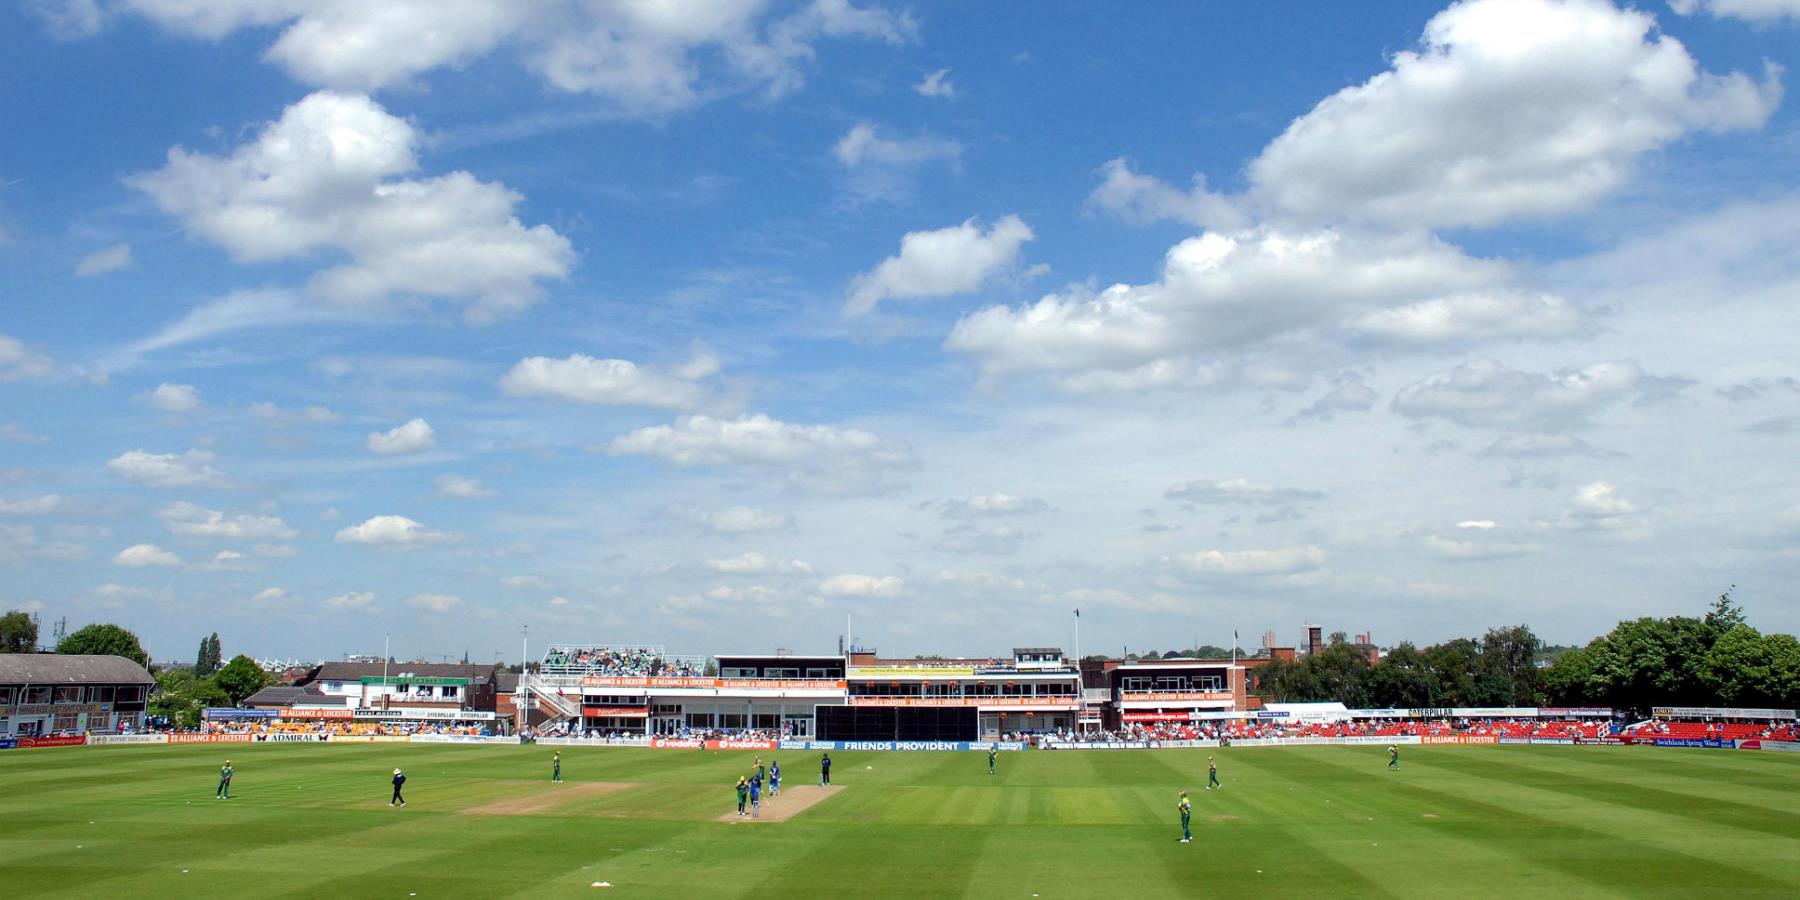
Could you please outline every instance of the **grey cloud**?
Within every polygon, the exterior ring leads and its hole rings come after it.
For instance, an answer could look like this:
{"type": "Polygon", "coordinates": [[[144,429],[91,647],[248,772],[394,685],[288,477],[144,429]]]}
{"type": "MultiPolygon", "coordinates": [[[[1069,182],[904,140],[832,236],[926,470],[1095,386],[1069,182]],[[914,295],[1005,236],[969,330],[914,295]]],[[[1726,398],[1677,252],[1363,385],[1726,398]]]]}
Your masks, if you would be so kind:
{"type": "Polygon", "coordinates": [[[1313,402],[1294,416],[1295,420],[1307,420],[1330,421],[1339,412],[1364,412],[1372,408],[1378,398],[1377,392],[1363,384],[1353,382],[1340,385],[1313,402]]]}
{"type": "Polygon", "coordinates": [[[1315,501],[1324,498],[1324,493],[1304,489],[1284,488],[1252,482],[1240,477],[1216,482],[1196,481],[1175,485],[1165,491],[1165,498],[1203,505],[1235,504],[1272,506],[1315,501]]]}
{"type": "Polygon", "coordinates": [[[1410,418],[1439,419],[1474,428],[1519,429],[1542,432],[1557,432],[1586,427],[1605,409],[1624,403],[1639,405],[1665,400],[1693,384],[1682,378],[1649,375],[1635,361],[1605,362],[1547,373],[1535,373],[1513,369],[1493,359],[1483,359],[1464,364],[1401,389],[1393,400],[1393,410],[1410,418]]]}

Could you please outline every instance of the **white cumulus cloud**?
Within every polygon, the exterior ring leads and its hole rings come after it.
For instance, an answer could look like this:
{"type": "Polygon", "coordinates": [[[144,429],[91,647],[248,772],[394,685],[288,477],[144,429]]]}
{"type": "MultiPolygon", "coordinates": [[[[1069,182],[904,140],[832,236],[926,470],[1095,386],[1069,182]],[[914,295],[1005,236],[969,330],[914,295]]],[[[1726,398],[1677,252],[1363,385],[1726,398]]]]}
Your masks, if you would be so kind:
{"type": "Polygon", "coordinates": [[[152,454],[140,449],[126,452],[108,461],[107,468],[117,476],[146,486],[167,488],[194,486],[229,487],[233,483],[228,476],[211,465],[215,454],[194,448],[183,454],[152,454]]]}
{"type": "Polygon", "coordinates": [[[705,568],[715,572],[737,575],[793,574],[811,574],[814,568],[804,560],[771,558],[756,552],[747,552],[735,557],[709,559],[704,562],[705,568]]]}
{"type": "Polygon", "coordinates": [[[371,607],[376,597],[375,593],[366,591],[360,592],[353,591],[329,597],[321,601],[321,605],[328,609],[341,610],[363,610],[371,607]]]}
{"type": "Polygon", "coordinates": [[[12,381],[47,377],[55,372],[55,367],[50,358],[30,349],[24,342],[4,334],[0,334],[0,381],[12,381]]]}
{"type": "Polygon", "coordinates": [[[464,170],[436,177],[406,178],[420,168],[415,153],[421,137],[410,123],[389,113],[365,96],[320,92],[304,98],[227,158],[173,148],[164,168],[131,177],[130,183],[150,196],[163,211],[179,217],[190,232],[224,248],[239,262],[267,262],[327,255],[345,260],[313,276],[308,290],[317,302],[342,306],[376,306],[392,296],[424,297],[462,304],[470,319],[483,320],[524,308],[538,298],[538,281],[566,276],[574,255],[567,240],[547,226],[525,227],[513,214],[521,197],[499,184],[482,182],[464,170]]]}
{"type": "Polygon", "coordinates": [[[199,410],[202,406],[197,389],[190,385],[162,383],[153,390],[140,397],[141,401],[152,408],[160,411],[172,413],[187,413],[199,410]]]}
{"type": "Polygon", "coordinates": [[[154,567],[173,567],[181,565],[181,559],[174,553],[148,543],[134,545],[121,550],[114,558],[113,562],[117,565],[131,568],[154,567]]]}
{"type": "Polygon", "coordinates": [[[373,432],[367,435],[366,446],[370,451],[380,455],[400,455],[422,452],[436,446],[435,431],[423,418],[415,418],[386,432],[373,432]]]}
{"type": "Polygon", "coordinates": [[[338,543],[389,546],[412,545],[439,542],[447,539],[448,535],[428,529],[417,521],[399,515],[377,515],[357,525],[344,528],[335,534],[334,541],[338,543]]]}
{"type": "Polygon", "coordinates": [[[674,515],[719,533],[728,534],[742,534],[784,530],[792,527],[795,520],[790,516],[746,506],[738,506],[717,510],[705,510],[685,508],[677,508],[672,511],[674,515]]]}
{"type": "Polygon", "coordinates": [[[717,372],[719,363],[707,353],[688,364],[666,374],[622,359],[601,359],[577,353],[563,359],[538,356],[522,359],[500,380],[503,391],[512,396],[539,396],[592,404],[636,406],[677,410],[692,410],[706,399],[707,391],[699,381],[717,372]]]}
{"type": "Polygon", "coordinates": [[[157,513],[172,533],[185,536],[219,538],[237,540],[286,540],[297,534],[278,517],[243,514],[232,516],[183,501],[165,507],[157,513]]]}
{"type": "Polygon", "coordinates": [[[1321,548],[1309,545],[1272,549],[1225,550],[1212,549],[1181,554],[1176,560],[1193,571],[1208,574],[1236,576],[1284,575],[1318,569],[1324,565],[1326,556],[1321,548]]]}
{"type": "Polygon", "coordinates": [[[1363,220],[1410,227],[1489,225],[1513,219],[1549,216],[1583,208],[1626,182],[1639,158],[1697,130],[1719,132],[1762,127],[1783,94],[1774,69],[1759,82],[1742,74],[1706,74],[1675,37],[1657,33],[1651,14],[1592,0],[1472,0],[1451,5],[1427,22],[1418,48],[1394,54],[1391,70],[1330,96],[1288,126],[1248,167],[1252,197],[1285,213],[1330,220],[1363,220]]]}
{"type": "Polygon", "coordinates": [[[412,83],[418,76],[438,68],[458,68],[502,51],[560,91],[595,95],[630,113],[654,117],[691,107],[720,94],[754,89],[776,98],[800,89],[822,39],[864,39],[904,45],[916,36],[916,25],[906,13],[856,6],[846,0],[816,0],[797,6],[753,0],[685,0],[681,3],[436,0],[136,0],[104,4],[98,0],[41,0],[29,6],[59,38],[72,39],[93,35],[117,15],[143,16],[169,32],[216,41],[244,29],[281,29],[262,57],[300,82],[341,89],[375,90],[412,83]]]}
{"type": "Polygon", "coordinates": [[[946,296],[974,291],[992,276],[1016,264],[1022,244],[1033,239],[1032,230],[1016,215],[1005,215],[984,232],[972,218],[952,227],[929,231],[910,232],[903,236],[899,255],[886,258],[872,270],[855,278],[845,309],[847,315],[869,314],[882,299],[910,299],[946,296]]]}
{"type": "Polygon", "coordinates": [[[438,496],[450,499],[488,499],[498,496],[498,492],[486,488],[477,480],[446,473],[435,478],[438,496]]]}
{"type": "Polygon", "coordinates": [[[651,455],[678,467],[734,466],[787,469],[794,485],[828,493],[871,489],[889,473],[912,464],[911,451],[906,445],[888,441],[861,429],[821,425],[795,425],[758,414],[729,419],[700,415],[682,416],[674,425],[648,426],[613,439],[608,450],[615,455],[651,455]]]}
{"type": "Polygon", "coordinates": [[[874,576],[859,574],[841,574],[828,577],[820,583],[819,590],[824,596],[849,597],[873,597],[890,598],[899,596],[904,588],[904,580],[897,576],[874,576]]]}
{"type": "Polygon", "coordinates": [[[962,148],[957,142],[926,136],[907,138],[883,137],[874,125],[859,122],[834,145],[833,154],[845,168],[854,170],[865,166],[884,167],[905,167],[938,160],[954,160],[961,156],[962,148]]]}
{"type": "Polygon", "coordinates": [[[129,268],[133,264],[132,249],[129,244],[119,243],[108,247],[85,256],[77,264],[74,271],[78,277],[89,277],[104,274],[129,268]]]}
{"type": "Polygon", "coordinates": [[[942,68],[926,74],[922,81],[913,87],[914,91],[922,96],[949,99],[954,98],[956,94],[955,86],[949,79],[950,68],[942,68]]]}
{"type": "Polygon", "coordinates": [[[407,606],[414,609],[437,614],[447,613],[461,605],[462,601],[458,596],[432,593],[420,593],[409,597],[406,601],[407,606]]]}
{"type": "Polygon", "coordinates": [[[11,500],[0,498],[0,515],[41,515],[54,512],[62,507],[64,501],[60,495],[49,494],[36,497],[11,500]]]}
{"type": "MultiPolygon", "coordinates": [[[[1490,315],[1486,306],[1448,299],[1483,291],[1506,295],[1518,290],[1519,270],[1510,263],[1473,257],[1428,234],[1381,234],[1350,230],[1291,231],[1262,227],[1235,233],[1209,232],[1180,242],[1166,254],[1160,279],[1147,285],[1117,284],[1098,291],[1081,285],[1017,307],[991,306],[961,318],[945,342],[946,349],[976,357],[988,373],[1032,372],[1115,375],[1129,388],[1164,386],[1200,376],[1194,359],[1327,339],[1351,344],[1382,328],[1415,342],[1476,340],[1518,333],[1519,323],[1490,315]],[[1366,319],[1372,314],[1434,302],[1441,313],[1399,313],[1396,322],[1366,319]],[[1430,329],[1400,327],[1414,318],[1445,323],[1430,329]]],[[[1550,328],[1540,316],[1532,330],[1541,333],[1550,328]]]]}
{"type": "Polygon", "coordinates": [[[1248,225],[1248,218],[1231,199],[1207,190],[1205,175],[1195,174],[1191,190],[1182,191],[1155,178],[1137,173],[1125,158],[1116,158],[1102,166],[1103,181],[1089,196],[1088,205],[1114,214],[1130,222],[1145,224],[1168,220],[1177,221],[1207,229],[1234,230],[1248,225]]]}
{"type": "Polygon", "coordinates": [[[1759,25],[1776,23],[1784,19],[1800,20],[1800,0],[1669,0],[1670,8],[1679,15],[1688,16],[1702,14],[1722,18],[1734,18],[1759,25]]]}

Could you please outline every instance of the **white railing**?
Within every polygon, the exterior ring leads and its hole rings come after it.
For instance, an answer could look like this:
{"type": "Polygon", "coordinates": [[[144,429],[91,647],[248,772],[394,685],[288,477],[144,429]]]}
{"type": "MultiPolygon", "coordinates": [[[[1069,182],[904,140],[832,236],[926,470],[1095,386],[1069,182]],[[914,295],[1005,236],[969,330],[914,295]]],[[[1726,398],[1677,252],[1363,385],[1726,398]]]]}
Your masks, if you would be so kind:
{"type": "Polygon", "coordinates": [[[562,718],[580,718],[581,712],[579,703],[570,700],[553,686],[546,684],[533,675],[521,675],[519,686],[519,693],[528,693],[543,700],[548,707],[562,718]]]}

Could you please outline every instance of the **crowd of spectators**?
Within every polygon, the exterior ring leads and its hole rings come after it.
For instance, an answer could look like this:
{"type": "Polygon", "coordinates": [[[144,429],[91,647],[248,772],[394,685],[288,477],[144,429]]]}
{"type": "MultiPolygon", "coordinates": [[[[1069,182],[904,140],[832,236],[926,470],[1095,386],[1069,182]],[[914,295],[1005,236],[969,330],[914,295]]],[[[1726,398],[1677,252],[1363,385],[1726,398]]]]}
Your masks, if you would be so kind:
{"type": "Polygon", "coordinates": [[[553,646],[547,651],[542,663],[542,670],[546,672],[608,676],[639,676],[698,677],[704,674],[702,668],[687,660],[669,659],[658,647],[579,647],[553,646]]]}
{"type": "Polygon", "coordinates": [[[1634,738],[1653,739],[1657,737],[1667,737],[1689,739],[1740,740],[1755,739],[1793,741],[1800,737],[1795,723],[1772,720],[1766,723],[1756,722],[1731,722],[1654,720],[1635,724],[1624,731],[1625,735],[1634,738]]]}
{"type": "Polygon", "coordinates": [[[1054,741],[1075,743],[1090,742],[1203,741],[1273,738],[1314,738],[1476,735],[1515,738],[1571,738],[1594,739],[1611,732],[1608,722],[1508,719],[1370,720],[1306,724],[1259,721],[1207,723],[1126,723],[1118,730],[1086,732],[1061,732],[1050,737],[1054,741]]]}
{"type": "Polygon", "coordinates": [[[698,729],[684,728],[677,732],[651,736],[643,732],[614,729],[589,729],[564,721],[555,725],[545,725],[530,729],[533,736],[541,738],[548,737],[599,740],[614,742],[647,741],[654,737],[687,740],[752,740],[775,741],[790,739],[792,735],[788,729],[755,729],[747,728],[725,729],[698,729]]]}
{"type": "Polygon", "coordinates": [[[452,735],[490,735],[494,732],[490,726],[476,724],[385,722],[326,720],[286,721],[260,720],[231,722],[203,722],[200,728],[192,730],[165,729],[163,731],[204,734],[246,734],[253,735],[292,734],[369,735],[402,736],[417,734],[452,735]]]}

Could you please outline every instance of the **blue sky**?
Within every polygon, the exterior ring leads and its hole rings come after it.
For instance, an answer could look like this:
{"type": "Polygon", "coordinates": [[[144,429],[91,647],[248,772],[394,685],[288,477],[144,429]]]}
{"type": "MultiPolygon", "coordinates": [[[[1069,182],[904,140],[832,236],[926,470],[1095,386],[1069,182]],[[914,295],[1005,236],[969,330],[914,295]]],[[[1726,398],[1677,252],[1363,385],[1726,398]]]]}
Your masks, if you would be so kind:
{"type": "Polygon", "coordinates": [[[0,11],[0,607],[132,626],[158,658],[184,658],[213,629],[231,651],[308,658],[371,650],[389,633],[400,655],[514,657],[522,624],[536,640],[656,642],[682,653],[779,646],[828,651],[853,615],[858,638],[893,653],[977,653],[1072,640],[1070,611],[1081,607],[1083,650],[1297,637],[1302,622],[1424,643],[1522,621],[1553,642],[1582,641],[1626,616],[1694,611],[1730,584],[1763,628],[1800,628],[1800,492],[1790,474],[1800,437],[1800,120],[1786,94],[1800,33],[1794,0],[1317,5],[1007,5],[549,0],[509,3],[32,0],[0,11]]]}

